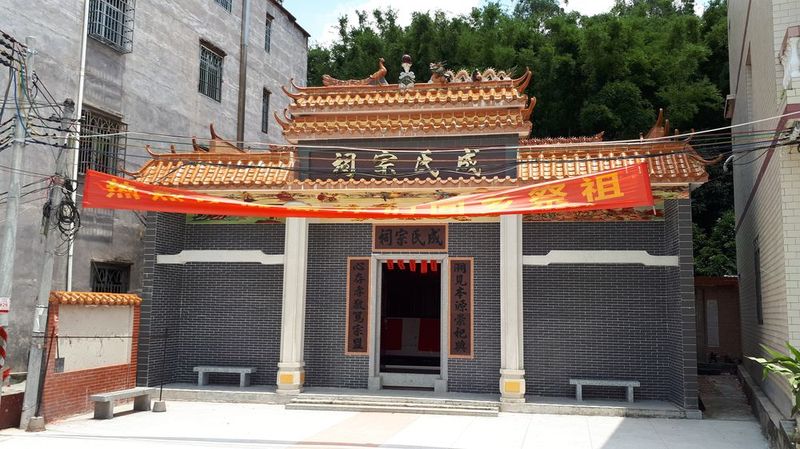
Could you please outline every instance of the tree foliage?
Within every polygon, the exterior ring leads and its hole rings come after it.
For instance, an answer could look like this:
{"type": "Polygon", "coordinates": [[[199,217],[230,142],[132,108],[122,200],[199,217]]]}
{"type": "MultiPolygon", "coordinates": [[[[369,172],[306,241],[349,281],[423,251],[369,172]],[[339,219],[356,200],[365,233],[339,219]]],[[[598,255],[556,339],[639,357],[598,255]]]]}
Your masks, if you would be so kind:
{"type": "MultiPolygon", "coordinates": [[[[450,69],[515,69],[517,76],[528,66],[534,74],[526,93],[539,99],[533,115],[533,137],[586,135],[603,131],[608,139],[636,138],[652,126],[659,108],[664,108],[673,126],[681,130],[714,128],[725,125],[721,109],[728,89],[727,4],[725,0],[711,0],[701,16],[694,14],[694,0],[618,0],[610,12],[589,17],[562,9],[558,0],[517,0],[512,8],[507,9],[494,2],[488,2],[464,15],[452,17],[440,12],[415,12],[408,26],[399,25],[396,11],[389,9],[357,12],[355,23],[340,18],[337,40],[328,46],[309,49],[308,85],[320,85],[322,75],[326,73],[341,79],[363,78],[376,71],[378,57],[385,57],[389,83],[396,83],[402,54],[411,54],[418,84],[430,78],[429,63],[444,61],[450,69]]],[[[711,182],[694,192],[694,216],[703,234],[713,235],[723,213],[732,207],[732,183],[730,175],[714,169],[711,182]]],[[[707,158],[727,149],[714,146],[696,148],[707,158]]],[[[715,261],[709,269],[716,272],[720,268],[715,261]]]]}
{"type": "Polygon", "coordinates": [[[694,224],[694,239],[695,273],[702,276],[723,276],[736,274],[735,220],[734,210],[730,209],[724,212],[708,234],[698,225],[694,224]]]}
{"type": "Polygon", "coordinates": [[[378,57],[384,57],[388,68],[387,81],[397,82],[401,56],[411,54],[418,83],[430,78],[429,63],[443,61],[452,69],[477,68],[515,69],[517,74],[529,66],[535,76],[526,94],[538,97],[533,134],[537,136],[565,136],[605,131],[608,138],[634,138],[651,126],[658,108],[666,109],[673,125],[681,129],[702,128],[724,124],[721,113],[722,93],[728,91],[726,5],[723,0],[712,0],[701,18],[693,13],[693,0],[619,0],[610,12],[589,17],[564,10],[557,0],[518,0],[513,8],[507,10],[498,3],[489,2],[465,15],[450,17],[440,11],[414,13],[408,26],[399,25],[396,11],[390,8],[357,12],[354,24],[345,17],[340,19],[337,39],[327,47],[313,47],[309,52],[309,85],[319,85],[323,74],[327,73],[342,79],[363,78],[375,71],[378,57]]]}

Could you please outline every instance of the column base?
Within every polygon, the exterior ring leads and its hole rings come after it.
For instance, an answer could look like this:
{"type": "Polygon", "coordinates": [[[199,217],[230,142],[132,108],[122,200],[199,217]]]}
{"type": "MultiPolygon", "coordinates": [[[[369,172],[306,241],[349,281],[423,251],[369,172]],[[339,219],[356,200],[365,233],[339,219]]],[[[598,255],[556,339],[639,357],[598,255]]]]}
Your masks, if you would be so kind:
{"type": "Polygon", "coordinates": [[[305,379],[304,362],[287,362],[285,363],[278,363],[277,382],[277,386],[276,393],[288,395],[296,395],[302,392],[305,379]]]}
{"type": "Polygon", "coordinates": [[[509,403],[525,403],[525,378],[524,380],[525,370],[520,370],[500,369],[500,375],[501,373],[499,384],[501,396],[499,401],[509,403]]]}
{"type": "Polygon", "coordinates": [[[379,376],[372,376],[368,378],[368,390],[371,391],[378,391],[382,389],[382,378],[379,376]]]}

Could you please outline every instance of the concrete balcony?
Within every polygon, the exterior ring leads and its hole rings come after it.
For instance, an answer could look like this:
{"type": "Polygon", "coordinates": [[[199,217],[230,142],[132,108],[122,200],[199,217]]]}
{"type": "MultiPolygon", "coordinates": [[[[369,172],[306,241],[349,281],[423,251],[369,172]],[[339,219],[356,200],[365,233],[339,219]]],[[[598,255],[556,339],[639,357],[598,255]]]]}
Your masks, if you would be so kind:
{"type": "MultiPolygon", "coordinates": [[[[800,25],[795,25],[787,28],[779,54],[781,64],[784,71],[782,82],[784,93],[788,101],[791,96],[800,101],[797,94],[789,91],[795,91],[800,89],[800,25]]],[[[791,100],[788,102],[796,102],[791,100]]]]}

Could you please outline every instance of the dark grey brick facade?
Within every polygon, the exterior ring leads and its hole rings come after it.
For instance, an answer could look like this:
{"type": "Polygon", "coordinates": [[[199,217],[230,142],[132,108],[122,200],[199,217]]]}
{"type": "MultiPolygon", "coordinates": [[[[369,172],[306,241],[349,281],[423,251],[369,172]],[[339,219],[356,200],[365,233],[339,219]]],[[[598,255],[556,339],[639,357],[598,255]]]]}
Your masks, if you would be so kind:
{"type": "MultiPolygon", "coordinates": [[[[148,227],[145,239],[145,270],[137,383],[141,385],[154,385],[162,382],[195,382],[196,374],[191,370],[194,366],[206,364],[252,366],[258,368],[251,381],[255,384],[271,385],[275,383],[279,351],[283,269],[282,265],[263,265],[255,263],[190,263],[183,265],[155,264],[155,254],[176,254],[185,249],[261,250],[268,254],[283,254],[284,226],[276,224],[262,225],[186,225],[184,215],[150,213],[148,217],[148,227]],[[163,337],[165,329],[169,329],[165,364],[163,358],[163,337]]],[[[238,382],[238,377],[219,375],[212,382],[238,382]]]]}
{"type": "MultiPolygon", "coordinates": [[[[567,383],[571,377],[636,379],[643,385],[636,392],[637,398],[668,400],[690,409],[697,409],[696,370],[694,343],[694,309],[692,268],[690,204],[688,200],[668,200],[665,204],[665,221],[604,223],[584,222],[525,222],[523,229],[523,254],[540,255],[555,250],[645,250],[654,255],[679,255],[680,267],[647,267],[639,265],[574,265],[526,266],[523,270],[524,347],[527,389],[528,394],[548,396],[573,396],[575,388],[567,383]]],[[[587,388],[584,393],[588,398],[595,395],[623,397],[621,389],[587,388]]]]}
{"type": "MultiPolygon", "coordinates": [[[[256,263],[191,263],[185,265],[184,271],[179,324],[179,357],[173,373],[173,382],[195,382],[197,377],[192,368],[199,365],[250,366],[258,368],[251,380],[254,384],[273,385],[276,381],[281,322],[283,265],[263,265],[256,263]]],[[[225,379],[215,379],[212,373],[212,382],[227,381],[231,383],[239,383],[239,375],[230,375],[225,379]]],[[[252,231],[259,231],[257,224],[252,231]]]]}
{"type": "Polygon", "coordinates": [[[367,356],[345,355],[346,289],[347,257],[363,256],[370,257],[371,251],[372,224],[310,224],[309,229],[309,259],[307,269],[305,347],[306,385],[310,387],[333,387],[366,388],[369,371],[369,360],[367,356]]]}
{"type": "Polygon", "coordinates": [[[672,368],[671,373],[671,383],[676,393],[676,402],[688,409],[698,409],[698,398],[694,285],[691,204],[689,200],[672,200],[665,203],[665,244],[670,254],[679,256],[679,270],[670,281],[669,285],[672,296],[680,301],[671,304],[669,316],[671,324],[671,331],[667,339],[671,343],[670,360],[672,368]]]}
{"type": "Polygon", "coordinates": [[[165,331],[170,330],[174,334],[178,326],[179,310],[183,280],[183,265],[159,265],[155,263],[157,254],[174,254],[180,252],[184,245],[185,216],[178,214],[148,213],[144,244],[143,284],[138,353],[137,385],[152,385],[172,380],[171,370],[176,364],[178,353],[178,343],[176,338],[168,338],[165,351],[165,331]]]}
{"type": "MultiPolygon", "coordinates": [[[[472,359],[448,359],[448,391],[468,392],[499,393],[500,349],[500,223],[450,223],[449,228],[449,255],[455,257],[474,257],[474,355],[472,359]]],[[[443,343],[442,348],[448,347],[443,343]]]]}
{"type": "MultiPolygon", "coordinates": [[[[665,338],[668,333],[668,324],[664,319],[669,301],[674,301],[666,290],[666,285],[677,269],[636,265],[551,265],[524,267],[524,347],[527,388],[529,394],[547,396],[574,396],[574,387],[568,383],[570,378],[602,378],[639,380],[642,387],[635,390],[638,399],[673,399],[672,390],[667,377],[671,363],[666,355],[669,343],[665,338]]],[[[584,395],[591,398],[594,392],[624,398],[624,389],[616,388],[605,391],[587,386],[584,395]]]]}
{"type": "MultiPolygon", "coordinates": [[[[688,200],[668,200],[663,221],[602,223],[588,222],[526,222],[523,226],[523,255],[542,255],[551,250],[645,250],[654,255],[678,255],[681,267],[647,267],[639,265],[556,265],[524,268],[524,353],[528,394],[569,397],[575,394],[567,379],[573,377],[628,378],[642,381],[636,398],[669,400],[690,409],[697,409],[690,210],[688,200]]],[[[187,225],[182,215],[149,214],[147,236],[138,383],[152,385],[162,380],[162,332],[171,329],[163,378],[169,382],[193,382],[192,366],[208,363],[257,366],[256,384],[274,385],[279,352],[282,284],[282,265],[194,263],[183,265],[156,265],[154,254],[174,254],[183,249],[258,249],[272,255],[283,251],[284,227],[280,225],[187,225]]],[[[344,355],[346,257],[370,257],[372,224],[309,224],[309,252],[306,303],[305,345],[306,387],[367,388],[369,357],[344,355]]],[[[498,223],[450,223],[449,228],[449,256],[474,258],[474,358],[448,360],[449,391],[498,393],[500,362],[500,227],[498,223]]],[[[587,389],[585,395],[622,396],[622,389],[587,389]]],[[[235,382],[234,378],[216,380],[235,382]]]]}
{"type": "Polygon", "coordinates": [[[664,255],[668,253],[663,241],[664,227],[664,221],[636,222],[528,222],[524,222],[523,249],[523,255],[545,255],[551,250],[644,250],[653,255],[664,255]]]}

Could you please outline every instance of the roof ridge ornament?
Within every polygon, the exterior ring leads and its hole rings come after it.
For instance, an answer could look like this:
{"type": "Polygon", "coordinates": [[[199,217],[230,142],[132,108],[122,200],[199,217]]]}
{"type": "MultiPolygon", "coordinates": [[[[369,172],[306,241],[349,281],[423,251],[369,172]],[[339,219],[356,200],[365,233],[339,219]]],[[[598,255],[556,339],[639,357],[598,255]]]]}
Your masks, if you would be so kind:
{"type": "Polygon", "coordinates": [[[332,77],[332,76],[325,74],[322,77],[323,86],[338,86],[361,85],[387,85],[388,83],[385,78],[387,70],[384,64],[385,60],[381,57],[378,61],[378,70],[368,77],[363,79],[340,80],[332,77]]]}
{"type": "MultiPolygon", "coordinates": [[[[294,100],[296,100],[303,97],[303,93],[293,93],[288,90],[287,90],[285,86],[281,85],[281,90],[290,98],[294,100]]],[[[291,79],[290,82],[292,86],[294,86],[293,79],[291,79]]]]}
{"type": "Polygon", "coordinates": [[[527,121],[529,120],[532,114],[534,108],[537,102],[537,98],[535,97],[530,97],[530,101],[528,107],[527,107],[522,111],[522,115],[524,120],[527,121]]]}
{"type": "Polygon", "coordinates": [[[409,71],[412,65],[412,60],[410,55],[404,54],[402,57],[402,61],[401,66],[403,70],[398,77],[398,85],[401,90],[410,88],[414,87],[415,83],[415,75],[413,71],[409,71]]]}
{"type": "Polygon", "coordinates": [[[517,90],[520,94],[525,91],[530,82],[532,78],[532,71],[527,66],[525,72],[521,77],[512,80],[517,90]]]}

